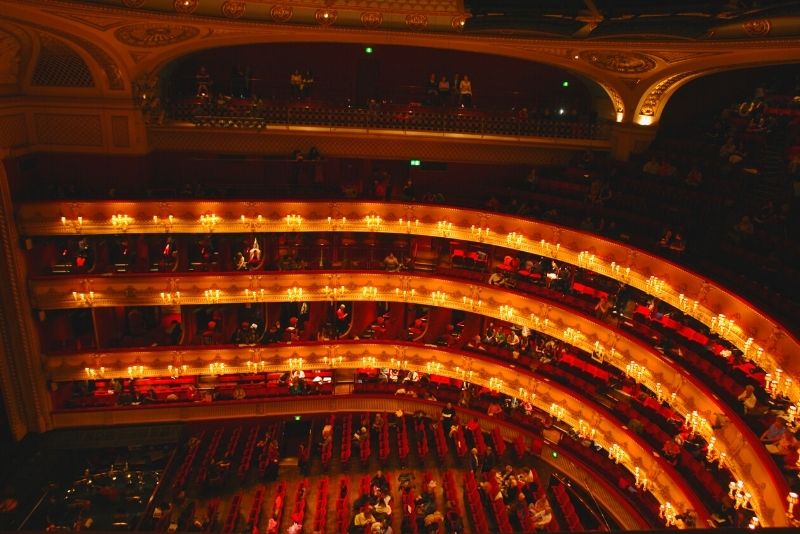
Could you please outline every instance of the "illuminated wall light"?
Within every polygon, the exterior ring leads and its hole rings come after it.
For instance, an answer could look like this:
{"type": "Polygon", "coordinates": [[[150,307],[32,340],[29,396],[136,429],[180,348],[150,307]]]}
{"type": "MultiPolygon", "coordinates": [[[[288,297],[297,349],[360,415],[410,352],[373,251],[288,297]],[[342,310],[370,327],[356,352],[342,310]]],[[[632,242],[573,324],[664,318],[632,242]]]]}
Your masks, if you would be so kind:
{"type": "Polygon", "coordinates": [[[442,236],[447,237],[451,235],[453,224],[445,220],[437,221],[437,230],[442,236]]]}
{"type": "Polygon", "coordinates": [[[431,293],[431,299],[434,305],[443,306],[447,299],[447,294],[438,290],[431,293]]]}
{"type": "Polygon", "coordinates": [[[181,298],[181,291],[176,291],[174,292],[161,292],[160,295],[162,304],[167,305],[176,305],[180,304],[181,298]]]}
{"type": "Polygon", "coordinates": [[[494,377],[493,377],[489,379],[488,384],[490,390],[497,392],[502,388],[504,384],[504,380],[494,377]]]}
{"type": "Polygon", "coordinates": [[[471,235],[475,238],[477,238],[479,242],[483,242],[490,234],[490,230],[488,227],[484,228],[472,225],[470,229],[471,235]]]}
{"type": "Polygon", "coordinates": [[[303,223],[303,217],[299,215],[295,214],[288,214],[285,218],[286,225],[291,229],[296,229],[301,227],[303,223]]]}
{"type": "Polygon", "coordinates": [[[407,220],[400,218],[398,221],[398,225],[406,230],[406,232],[410,232],[412,228],[419,228],[419,222],[418,218],[413,221],[409,219],[407,220]]]}
{"type": "Polygon", "coordinates": [[[254,302],[258,301],[262,301],[266,298],[266,293],[263,288],[258,290],[259,291],[252,290],[245,288],[245,298],[249,300],[254,302]]]}
{"type": "Polygon", "coordinates": [[[222,220],[216,214],[212,213],[210,214],[204,214],[200,216],[200,223],[206,231],[210,232],[213,231],[217,224],[222,220]]]}
{"type": "Polygon", "coordinates": [[[186,373],[188,369],[187,365],[168,365],[167,372],[172,379],[176,379],[186,373]]]}
{"type": "Polygon", "coordinates": [[[111,216],[111,223],[113,228],[123,231],[127,231],[129,225],[133,223],[134,219],[126,214],[116,214],[111,216]]]}
{"type": "Polygon", "coordinates": [[[73,291],[72,294],[73,300],[76,304],[84,306],[92,306],[95,301],[95,293],[92,291],[85,292],[81,292],[73,291]]]}
{"type": "Polygon", "coordinates": [[[642,126],[649,126],[653,124],[654,122],[654,117],[650,115],[646,115],[640,114],[636,116],[635,122],[638,124],[642,126]]]}
{"type": "Polygon", "coordinates": [[[303,288],[297,286],[287,289],[287,296],[290,301],[294,302],[303,299],[303,288]]]}
{"type": "Polygon", "coordinates": [[[214,289],[209,289],[204,291],[204,296],[207,303],[211,304],[215,304],[220,302],[221,295],[221,291],[219,289],[213,290],[214,289]]]}
{"type": "Polygon", "coordinates": [[[507,235],[506,241],[509,246],[516,247],[521,247],[525,239],[523,235],[516,232],[512,232],[507,235]]]}
{"type": "Polygon", "coordinates": [[[377,215],[368,215],[364,217],[364,222],[368,229],[377,229],[381,227],[383,222],[382,218],[377,215]]]}
{"type": "Polygon", "coordinates": [[[506,305],[501,305],[499,308],[499,315],[501,320],[510,321],[514,318],[515,314],[515,310],[513,307],[506,305]]]}
{"type": "Polygon", "coordinates": [[[79,216],[74,219],[68,219],[62,215],[61,220],[62,227],[67,228],[71,228],[75,232],[79,234],[81,230],[84,223],[83,217],[79,216]]]}
{"type": "Polygon", "coordinates": [[[378,294],[378,289],[374,286],[367,286],[362,288],[362,299],[369,299],[373,300],[377,298],[378,294]]]}
{"type": "Polygon", "coordinates": [[[670,502],[666,502],[661,504],[659,510],[659,517],[664,519],[666,526],[671,526],[675,525],[676,521],[677,512],[670,502]]]}
{"type": "Polygon", "coordinates": [[[210,374],[215,375],[220,375],[224,374],[226,366],[224,362],[214,362],[209,364],[209,368],[210,374]]]}
{"type": "Polygon", "coordinates": [[[415,289],[402,289],[402,291],[399,287],[395,289],[395,295],[402,298],[404,301],[408,301],[409,298],[415,297],[416,293],[415,289]]]}
{"type": "MultiPolygon", "coordinates": [[[[342,216],[341,218],[333,218],[329,215],[327,218],[327,223],[331,230],[335,230],[341,228],[346,225],[347,221],[346,217],[342,216]]],[[[302,223],[302,217],[301,220],[302,223]]]]}

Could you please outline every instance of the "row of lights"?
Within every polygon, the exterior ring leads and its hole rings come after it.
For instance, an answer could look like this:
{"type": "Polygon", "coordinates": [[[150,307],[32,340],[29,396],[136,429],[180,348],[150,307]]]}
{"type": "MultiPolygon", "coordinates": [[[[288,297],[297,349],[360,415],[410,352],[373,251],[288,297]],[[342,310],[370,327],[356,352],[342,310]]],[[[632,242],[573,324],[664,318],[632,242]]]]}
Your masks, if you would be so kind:
{"type": "MultiPolygon", "coordinates": [[[[719,334],[724,338],[728,338],[732,333],[737,335],[739,330],[733,321],[721,313],[710,318],[711,331],[719,334]]],[[[644,290],[656,296],[662,296],[669,288],[665,281],[655,276],[651,276],[646,279],[644,290]]],[[[111,224],[115,229],[125,231],[135,222],[135,218],[123,213],[113,214],[110,220],[111,224]]],[[[686,313],[697,314],[699,306],[698,300],[691,300],[681,293],[678,297],[677,307],[686,313]]],[[[761,365],[762,348],[755,346],[755,353],[751,354],[753,347],[752,337],[747,339],[742,347],[744,355],[752,359],[757,365],[761,365]]],[[[211,231],[224,220],[214,213],[200,215],[199,221],[206,231],[211,231]]],[[[578,255],[578,266],[593,269],[598,262],[595,255],[582,250],[578,255]]],[[[613,276],[628,282],[630,277],[630,266],[623,269],[616,262],[611,262],[609,272],[613,276]]],[[[552,244],[543,239],[539,242],[542,254],[558,258],[560,243],[552,244]]],[[[79,233],[84,226],[84,218],[80,216],[71,219],[61,216],[62,226],[71,228],[79,233]]],[[[371,229],[382,227],[384,222],[380,215],[371,214],[364,217],[364,224],[371,229]]],[[[297,214],[288,214],[284,220],[289,228],[299,229],[304,223],[303,217],[297,214]]],[[[447,237],[451,235],[455,226],[445,219],[436,223],[437,232],[447,237]]],[[[490,235],[490,228],[471,225],[470,234],[482,241],[490,235]]],[[[521,247],[525,236],[516,232],[510,232],[506,238],[506,243],[511,246],[521,247]]],[[[263,224],[265,220],[260,214],[251,219],[242,214],[240,220],[245,225],[263,224]]],[[[419,227],[419,220],[400,219],[398,224],[408,230],[419,227]]],[[[332,227],[346,224],[347,219],[343,217],[335,219],[328,217],[328,224],[332,227]]],[[[170,228],[175,222],[174,215],[168,215],[163,223],[170,228]]],[[[91,298],[84,298],[79,304],[90,305],[91,298]]],[[[780,390],[782,395],[791,394],[791,388],[786,386],[785,391],[780,390]]],[[[157,224],[163,221],[155,214],[152,221],[157,224]]]]}

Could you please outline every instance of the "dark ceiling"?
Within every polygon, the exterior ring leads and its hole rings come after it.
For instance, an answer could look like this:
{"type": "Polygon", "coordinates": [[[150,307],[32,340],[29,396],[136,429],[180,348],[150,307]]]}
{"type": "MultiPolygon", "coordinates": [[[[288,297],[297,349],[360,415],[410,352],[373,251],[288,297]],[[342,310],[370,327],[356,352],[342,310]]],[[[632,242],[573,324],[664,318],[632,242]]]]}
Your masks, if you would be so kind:
{"type": "MultiPolygon", "coordinates": [[[[800,2],[783,0],[525,0],[465,0],[465,9],[473,15],[466,21],[465,32],[538,34],[544,37],[605,38],[622,37],[641,38],[651,36],[662,38],[691,39],[737,37],[736,33],[728,30],[733,24],[738,28],[746,24],[770,19],[787,22],[788,18],[800,17],[800,2]]],[[[788,31],[794,34],[800,34],[796,19],[780,25],[782,36],[788,31]]],[[[770,28],[776,26],[774,22],[768,22],[770,28]]],[[[742,37],[747,35],[747,30],[743,29],[742,37]]]]}

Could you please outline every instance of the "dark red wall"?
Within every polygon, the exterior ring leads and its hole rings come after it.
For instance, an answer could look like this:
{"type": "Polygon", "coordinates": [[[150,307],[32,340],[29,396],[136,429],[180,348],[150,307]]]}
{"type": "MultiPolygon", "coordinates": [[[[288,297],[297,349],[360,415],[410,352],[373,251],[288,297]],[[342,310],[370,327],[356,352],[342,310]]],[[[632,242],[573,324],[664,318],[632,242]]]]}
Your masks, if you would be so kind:
{"type": "Polygon", "coordinates": [[[380,93],[398,103],[421,99],[430,73],[446,74],[450,80],[456,73],[469,75],[472,81],[475,104],[484,109],[509,109],[515,105],[536,106],[554,106],[576,101],[587,107],[590,103],[589,93],[581,81],[562,70],[549,66],[501,56],[436,49],[393,46],[375,46],[373,55],[364,54],[364,45],[324,43],[292,43],[232,47],[200,52],[178,61],[172,66],[172,89],[185,95],[192,95],[195,89],[195,75],[200,66],[206,66],[214,80],[214,91],[230,92],[230,75],[237,64],[249,67],[254,79],[254,90],[263,98],[289,98],[289,78],[294,69],[311,70],[316,79],[315,97],[326,97],[338,102],[355,97],[359,70],[366,75],[377,68],[377,81],[380,93]],[[564,80],[569,81],[569,88],[561,87],[564,80]]]}

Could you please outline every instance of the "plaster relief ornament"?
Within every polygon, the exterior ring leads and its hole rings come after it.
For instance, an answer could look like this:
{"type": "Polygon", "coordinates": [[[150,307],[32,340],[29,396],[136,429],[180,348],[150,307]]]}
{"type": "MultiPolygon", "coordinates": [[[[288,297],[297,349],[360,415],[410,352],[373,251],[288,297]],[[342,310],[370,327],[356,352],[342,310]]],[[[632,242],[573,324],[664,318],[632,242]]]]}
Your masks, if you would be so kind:
{"type": "Polygon", "coordinates": [[[115,32],[115,37],[122,43],[132,46],[150,48],[166,46],[190,39],[198,35],[200,31],[196,28],[190,26],[141,23],[120,27],[115,32]]]}
{"type": "Polygon", "coordinates": [[[587,51],[580,53],[580,57],[586,61],[599,68],[610,71],[621,73],[639,73],[648,71],[653,69],[656,65],[654,60],[646,55],[634,53],[621,53],[601,51],[587,51]]]}
{"type": "Polygon", "coordinates": [[[767,19],[758,19],[756,20],[751,20],[743,23],[742,28],[747,35],[751,37],[758,37],[765,36],[771,31],[771,22],[767,19]]]}
{"type": "Polygon", "coordinates": [[[21,47],[19,41],[12,35],[0,30],[0,84],[17,84],[20,59],[20,51],[21,47]]]}
{"type": "Polygon", "coordinates": [[[383,17],[382,13],[378,12],[370,11],[366,11],[361,14],[360,18],[361,22],[364,26],[369,28],[373,28],[377,27],[381,25],[383,21],[383,17]]]}
{"type": "Polygon", "coordinates": [[[425,29],[428,24],[428,19],[426,15],[422,13],[415,13],[409,14],[405,17],[405,22],[408,27],[412,29],[419,30],[425,29]]]}
{"type": "Polygon", "coordinates": [[[245,1],[238,0],[238,1],[231,0],[227,0],[222,4],[221,8],[223,15],[229,18],[239,18],[243,16],[246,9],[246,5],[245,1]]]}
{"type": "Polygon", "coordinates": [[[285,6],[280,4],[278,5],[274,5],[270,10],[270,15],[275,22],[285,22],[292,18],[293,12],[293,8],[290,6],[285,6]]]}
{"type": "Polygon", "coordinates": [[[198,4],[198,0],[174,0],[174,8],[177,13],[185,14],[189,14],[193,13],[196,9],[198,4]]]}
{"type": "Polygon", "coordinates": [[[127,7],[132,8],[139,8],[143,6],[145,1],[146,0],[123,0],[123,4],[127,7]]]}

